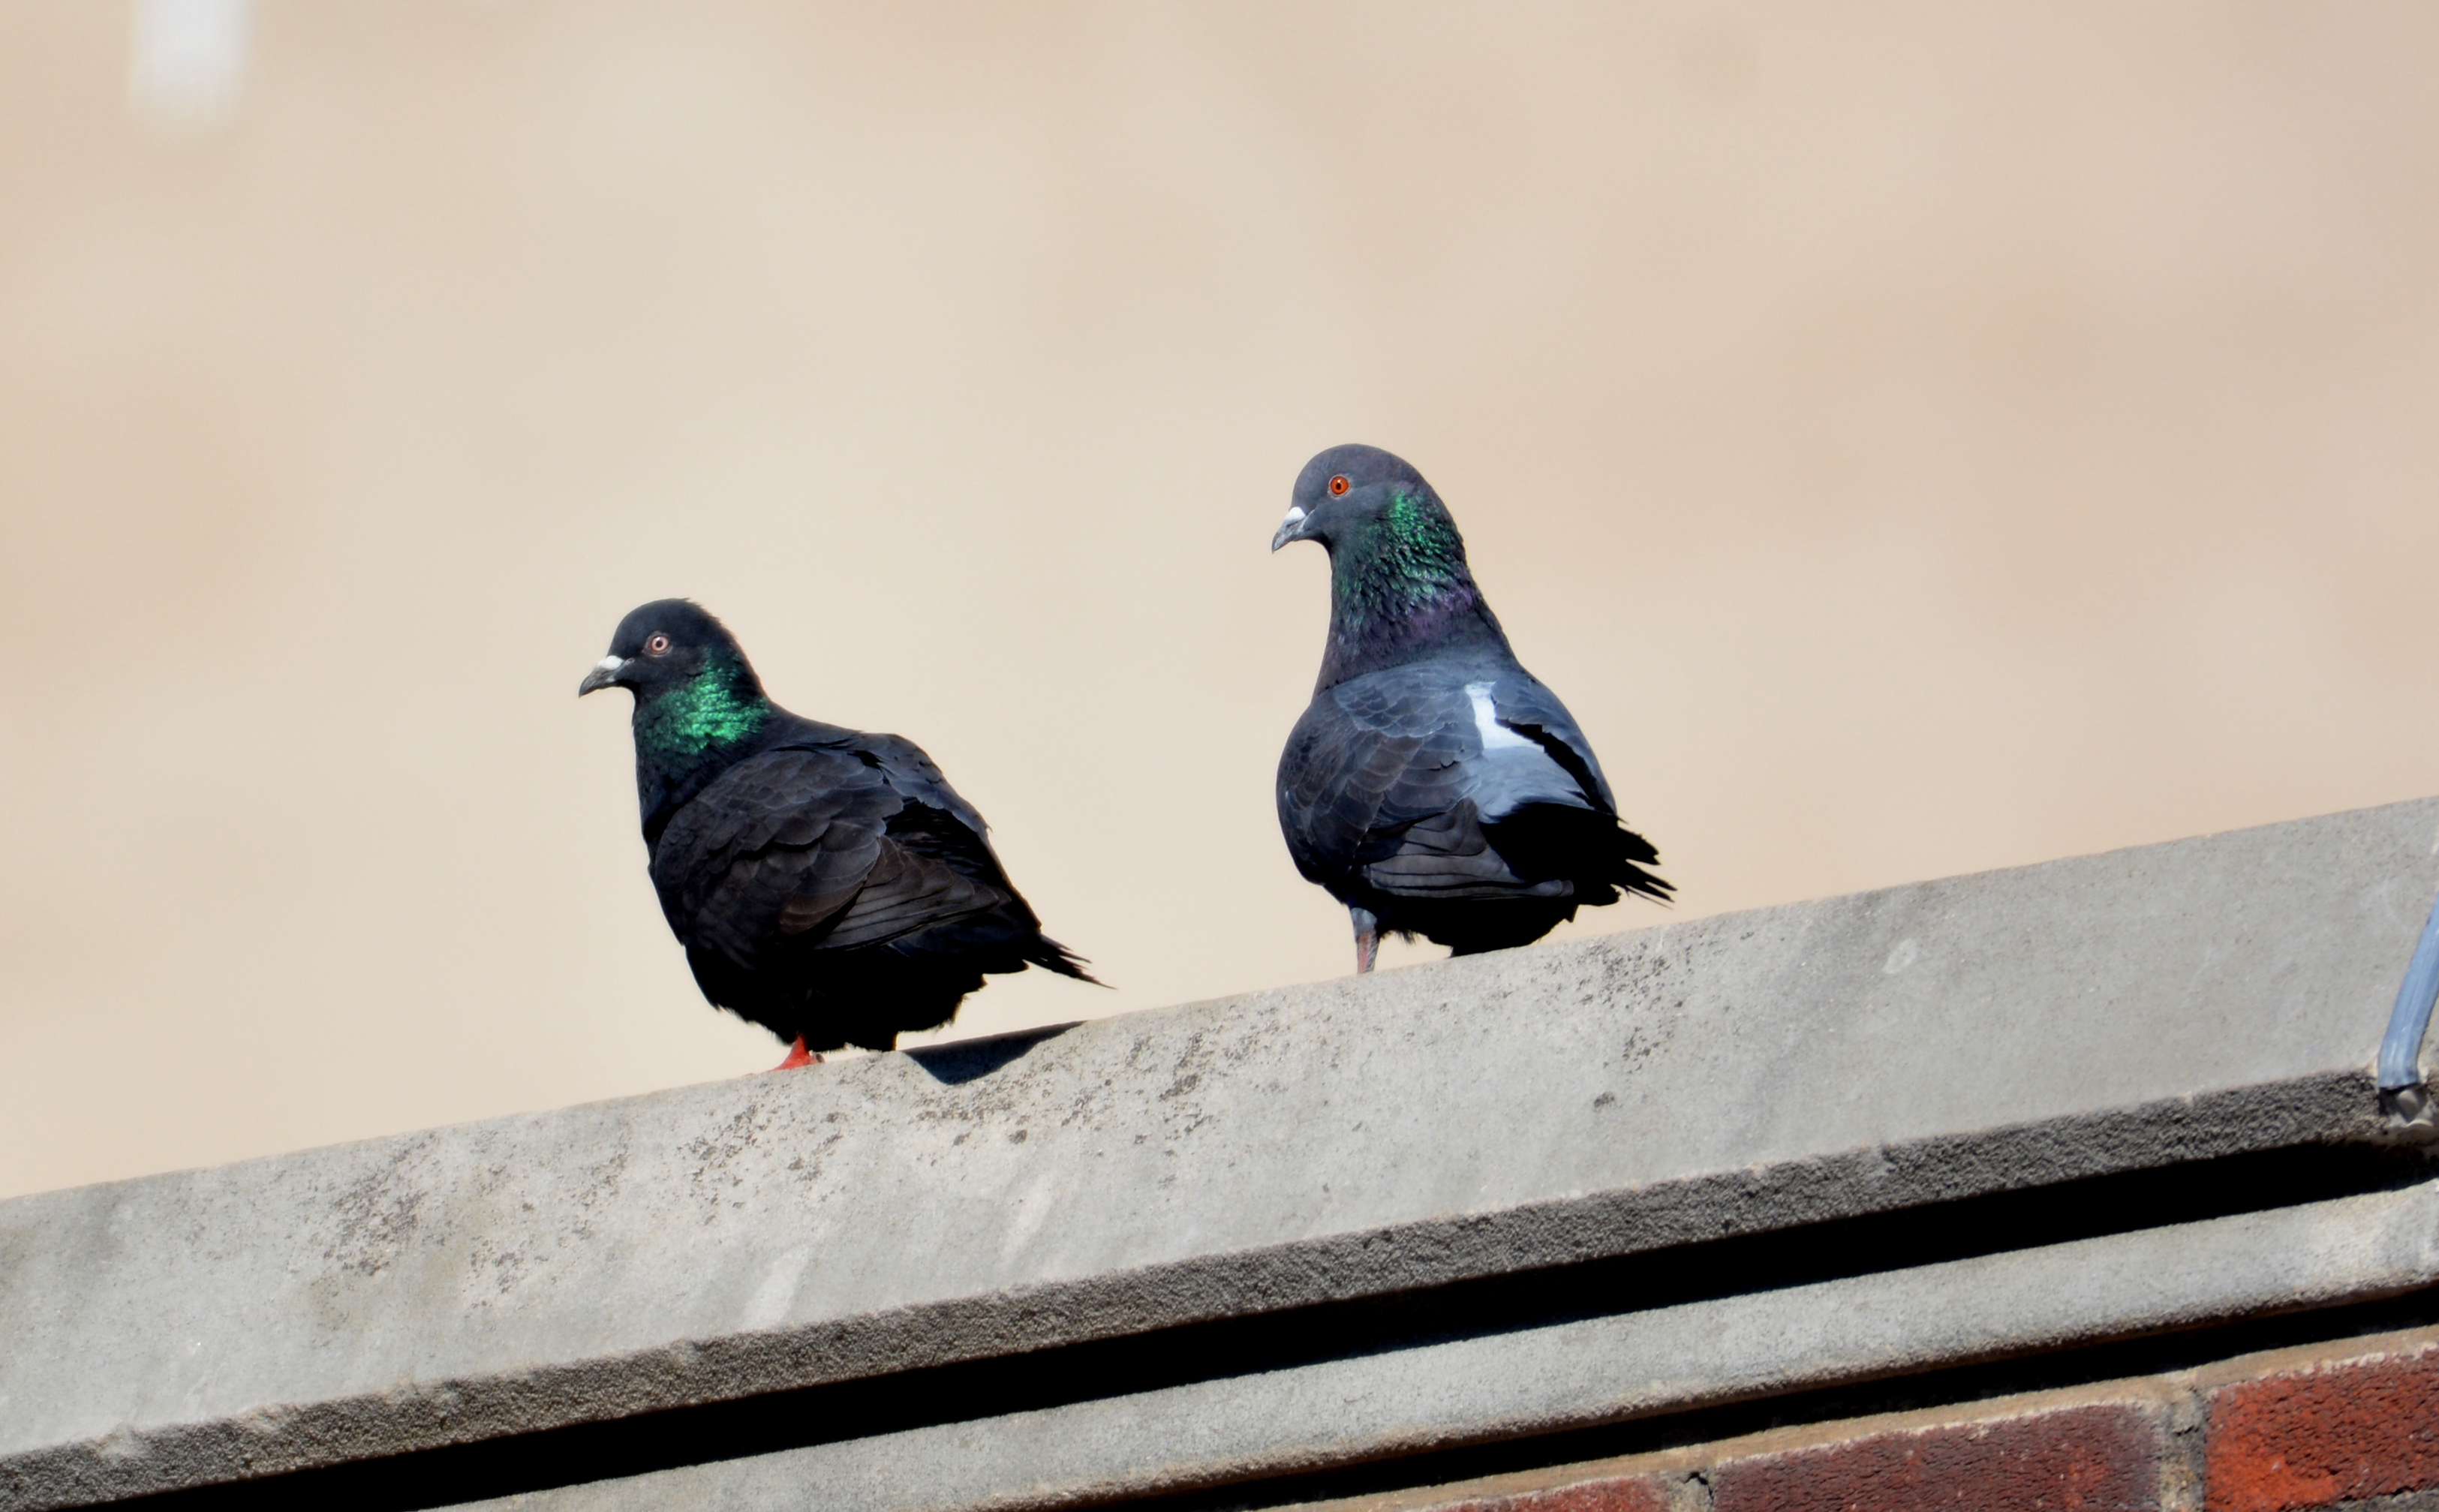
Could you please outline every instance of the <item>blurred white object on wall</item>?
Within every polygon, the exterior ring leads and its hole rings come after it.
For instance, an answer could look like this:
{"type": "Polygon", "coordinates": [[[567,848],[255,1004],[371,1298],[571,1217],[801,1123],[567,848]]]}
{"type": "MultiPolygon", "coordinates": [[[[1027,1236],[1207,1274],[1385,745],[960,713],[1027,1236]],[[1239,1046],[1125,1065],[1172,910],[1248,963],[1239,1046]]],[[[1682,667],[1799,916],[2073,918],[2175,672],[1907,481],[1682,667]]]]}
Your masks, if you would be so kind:
{"type": "Polygon", "coordinates": [[[166,136],[187,137],[208,133],[225,124],[232,116],[243,87],[250,27],[250,0],[134,0],[131,36],[131,107],[141,124],[166,136]]]}

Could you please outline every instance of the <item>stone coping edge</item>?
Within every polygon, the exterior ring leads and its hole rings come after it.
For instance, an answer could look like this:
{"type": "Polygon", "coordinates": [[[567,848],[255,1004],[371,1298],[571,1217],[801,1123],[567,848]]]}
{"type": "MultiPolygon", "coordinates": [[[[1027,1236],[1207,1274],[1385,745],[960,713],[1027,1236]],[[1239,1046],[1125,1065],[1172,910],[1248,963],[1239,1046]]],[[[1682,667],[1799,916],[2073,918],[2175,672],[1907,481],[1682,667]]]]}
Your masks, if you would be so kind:
{"type": "Polygon", "coordinates": [[[2119,1172],[2316,1143],[2388,1140],[2368,1065],[2363,1070],[2269,1082],[2042,1122],[1915,1141],[1247,1251],[831,1320],[809,1326],[748,1332],[493,1376],[438,1380],[366,1395],[54,1446],[0,1458],[0,1512],[32,1512],[307,1469],[818,1385],[1623,1255],[2119,1172]]]}

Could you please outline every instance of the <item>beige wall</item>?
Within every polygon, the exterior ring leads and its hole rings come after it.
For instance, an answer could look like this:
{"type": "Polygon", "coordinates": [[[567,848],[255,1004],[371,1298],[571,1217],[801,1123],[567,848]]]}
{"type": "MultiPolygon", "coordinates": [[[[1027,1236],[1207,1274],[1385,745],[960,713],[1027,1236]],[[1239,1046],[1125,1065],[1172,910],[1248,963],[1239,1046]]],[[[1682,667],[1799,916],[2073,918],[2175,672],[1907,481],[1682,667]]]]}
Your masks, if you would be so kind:
{"type": "MultiPolygon", "coordinates": [[[[1288,865],[1267,797],[1278,744],[1309,691],[1325,609],[1322,554],[1263,550],[1302,459],[1346,438],[1403,451],[1441,486],[1523,657],[1569,699],[1695,915],[2388,800],[2438,790],[2439,9],[2426,5],[906,6],[264,3],[227,121],[168,133],[130,110],[130,14],[97,0],[6,0],[0,44],[0,1193],[78,1183],[760,1069],[776,1046],[701,1004],[643,878],[622,701],[571,696],[622,611],[650,596],[693,594],[731,620],[783,703],[922,740],[984,811],[1047,925],[1118,986],[1107,994],[1036,975],[990,987],[952,1034],[1111,1012],[1344,971],[1344,918],[1288,865]]],[[[1629,904],[1575,926],[1608,932],[1665,916],[1629,904]]]]}

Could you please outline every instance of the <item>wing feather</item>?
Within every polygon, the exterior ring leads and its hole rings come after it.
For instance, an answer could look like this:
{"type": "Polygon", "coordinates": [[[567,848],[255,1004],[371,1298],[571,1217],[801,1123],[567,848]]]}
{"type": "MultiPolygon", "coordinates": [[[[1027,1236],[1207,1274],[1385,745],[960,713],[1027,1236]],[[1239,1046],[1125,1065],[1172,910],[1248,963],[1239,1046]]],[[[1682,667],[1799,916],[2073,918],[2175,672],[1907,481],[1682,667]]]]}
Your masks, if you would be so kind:
{"type": "MultiPolygon", "coordinates": [[[[772,750],[739,763],[709,785],[675,816],[654,849],[652,873],[671,925],[690,949],[710,950],[741,970],[755,970],[776,950],[846,950],[875,944],[1005,905],[1014,898],[983,839],[953,811],[911,802],[886,763],[852,747],[828,746],[772,750]]],[[[964,808],[933,771],[931,778],[949,800],[964,808]]]]}
{"type": "Polygon", "coordinates": [[[1614,828],[1614,805],[1589,743],[1555,694],[1519,667],[1421,663],[1358,677],[1318,693],[1290,738],[1280,768],[1278,802],[1283,831],[1303,875],[1343,894],[1351,885],[1415,898],[1568,897],[1575,889],[1563,877],[1523,875],[1485,831],[1522,810],[1554,807],[1601,816],[1614,828]]]}

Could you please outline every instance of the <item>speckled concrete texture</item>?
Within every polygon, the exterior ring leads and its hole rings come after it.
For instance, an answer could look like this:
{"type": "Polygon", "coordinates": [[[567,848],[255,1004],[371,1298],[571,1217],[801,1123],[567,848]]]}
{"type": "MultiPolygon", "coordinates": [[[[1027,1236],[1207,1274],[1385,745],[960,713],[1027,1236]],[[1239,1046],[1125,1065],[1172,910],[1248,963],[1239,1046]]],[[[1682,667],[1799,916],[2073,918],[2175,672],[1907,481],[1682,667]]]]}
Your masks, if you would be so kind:
{"type": "MultiPolygon", "coordinates": [[[[479,1503],[482,1512],[639,1512],[673,1506],[714,1512],[946,1512],[1082,1505],[1308,1470],[2153,1331],[2262,1311],[2398,1294],[2439,1279],[2439,1186],[2373,1195],[1433,1344],[479,1503]]],[[[1941,1480],[1950,1486],[1980,1478],[1986,1500],[1962,1503],[1927,1494],[1889,1505],[2141,1505],[2110,1499],[2134,1466],[2129,1454],[2091,1484],[2060,1485],[2038,1456],[2021,1484],[1999,1485],[1970,1454],[1941,1480]]],[[[1730,1498],[1726,1479],[1715,1483],[1719,1508],[1795,1505],[1759,1466],[1730,1498]]],[[[1840,1494],[1806,1502],[1810,1506],[1866,1504],[1840,1494]]]]}
{"type": "Polygon", "coordinates": [[[2377,1130],[2366,1068],[2439,874],[2439,801],[2428,801],[1100,1021],[1045,1038],[881,1057],[0,1204],[0,1508],[31,1507],[186,1485],[1660,1246],[2081,1175],[2377,1130]]]}

